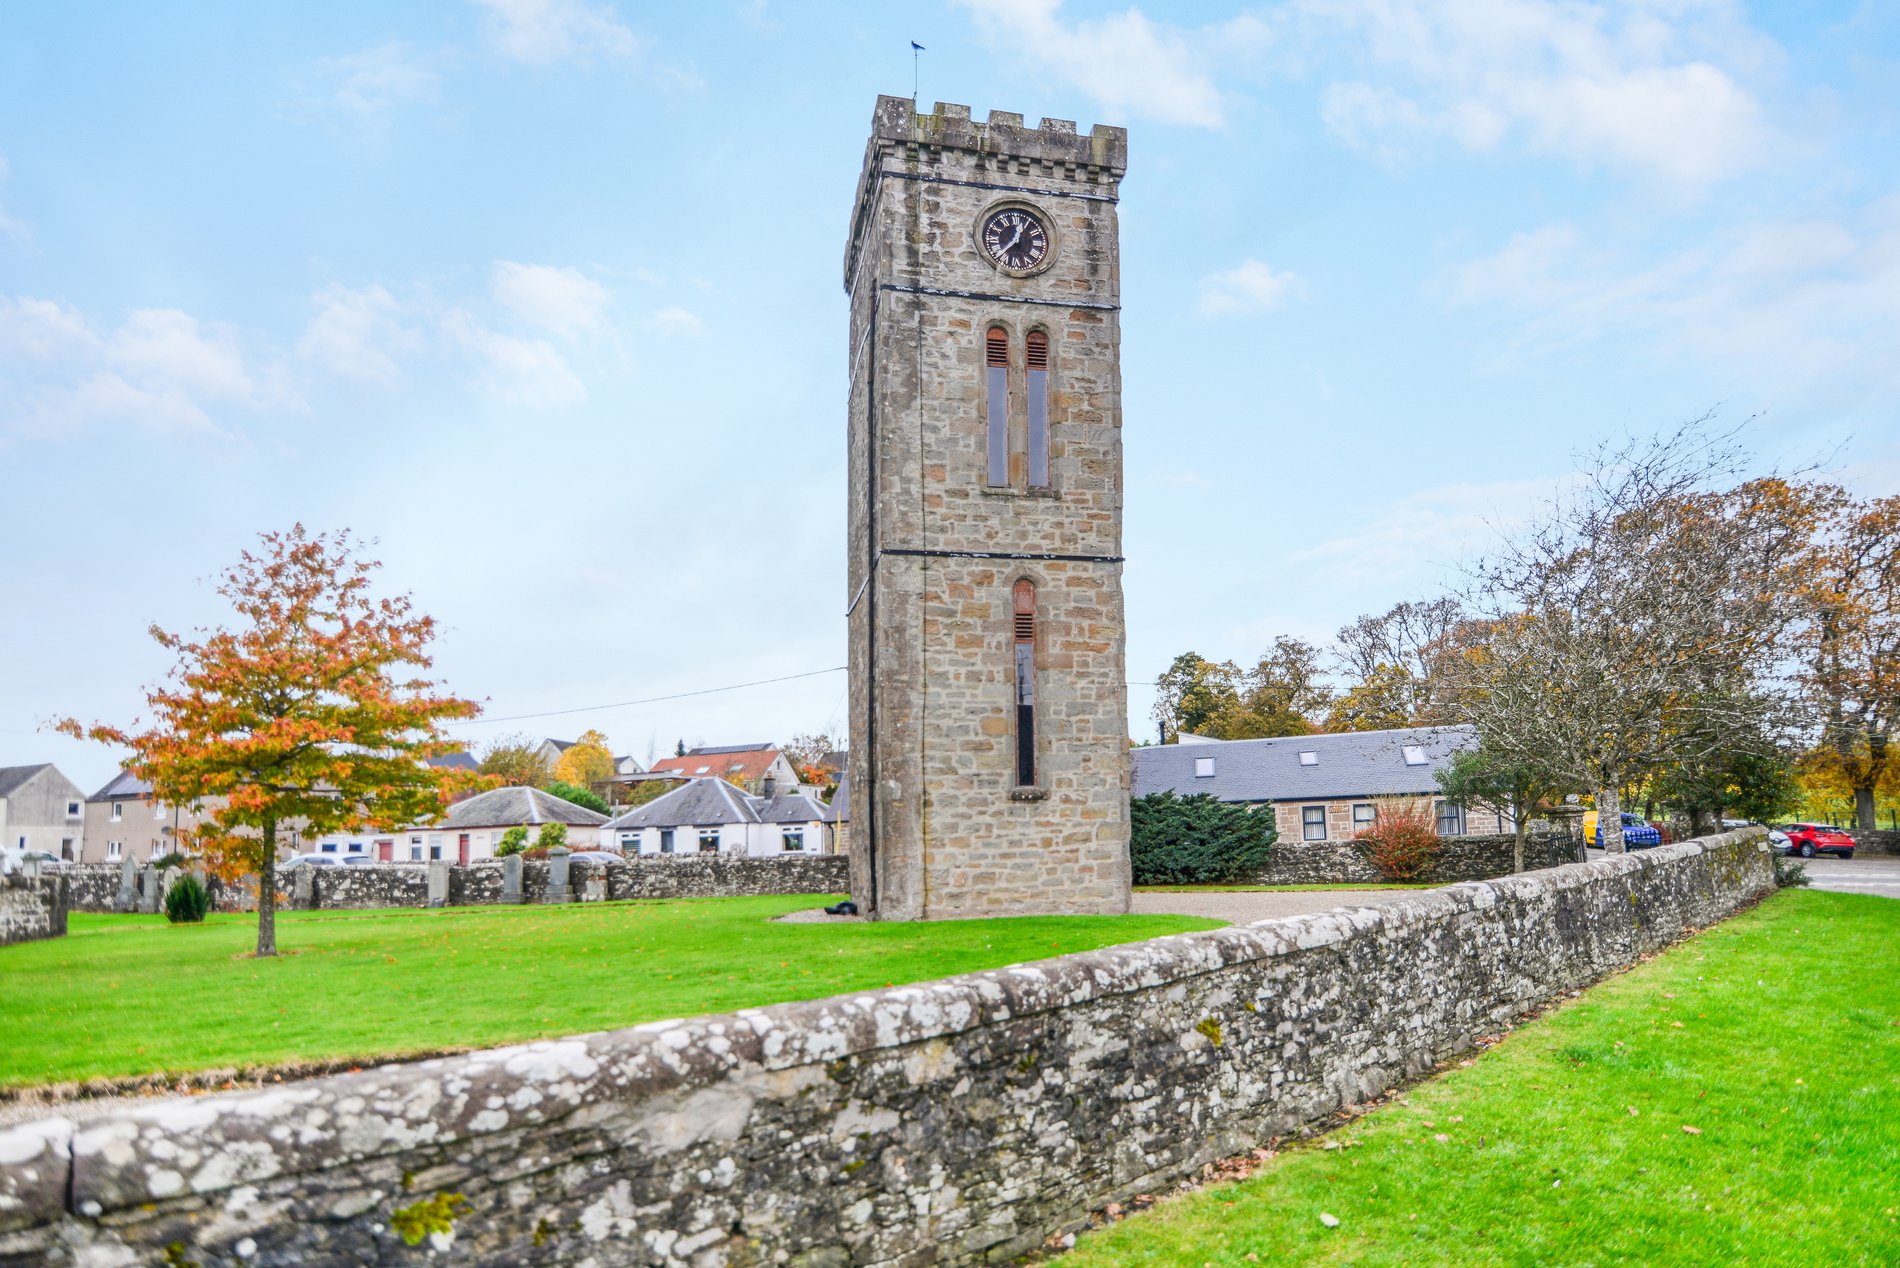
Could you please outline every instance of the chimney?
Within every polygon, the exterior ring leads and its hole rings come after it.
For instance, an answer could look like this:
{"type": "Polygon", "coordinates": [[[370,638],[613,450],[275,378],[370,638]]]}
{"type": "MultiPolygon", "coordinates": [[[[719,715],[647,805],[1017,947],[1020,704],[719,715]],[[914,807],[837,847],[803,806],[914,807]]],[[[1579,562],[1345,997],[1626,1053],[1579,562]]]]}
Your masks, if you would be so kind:
{"type": "Polygon", "coordinates": [[[776,780],[774,776],[768,773],[762,780],[761,794],[764,799],[769,800],[775,796],[776,780]]]}

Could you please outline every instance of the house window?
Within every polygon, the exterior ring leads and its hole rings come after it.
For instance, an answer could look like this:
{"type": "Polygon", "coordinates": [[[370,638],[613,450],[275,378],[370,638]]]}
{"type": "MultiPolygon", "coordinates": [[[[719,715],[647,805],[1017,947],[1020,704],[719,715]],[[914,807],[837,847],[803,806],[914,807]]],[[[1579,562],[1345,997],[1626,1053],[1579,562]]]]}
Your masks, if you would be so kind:
{"type": "Polygon", "coordinates": [[[987,483],[994,488],[1010,484],[1009,471],[1008,377],[1009,356],[1008,333],[1000,327],[992,327],[986,335],[986,429],[987,483]]]}
{"type": "Polygon", "coordinates": [[[337,843],[328,841],[321,843],[319,848],[322,853],[337,853],[337,843]]]}
{"type": "Polygon", "coordinates": [[[1035,586],[1030,580],[1023,579],[1016,582],[1013,589],[1013,624],[1016,694],[1016,782],[1019,787],[1034,787],[1037,779],[1036,758],[1037,726],[1035,664],[1035,586]]]}
{"type": "Polygon", "coordinates": [[[1405,764],[1409,766],[1422,766],[1427,764],[1428,760],[1422,746],[1416,745],[1405,745],[1402,749],[1405,764]]]}
{"type": "Polygon", "coordinates": [[[432,834],[429,839],[429,859],[439,861],[442,857],[442,836],[432,834]]]}
{"type": "Polygon", "coordinates": [[[619,838],[622,854],[638,853],[640,844],[640,833],[622,833],[619,838]]]}
{"type": "Polygon", "coordinates": [[[1212,778],[1215,774],[1215,758],[1195,758],[1194,771],[1195,778],[1212,778]]]}
{"type": "Polygon", "coordinates": [[[1027,422],[1028,483],[1033,488],[1046,488],[1050,486],[1048,441],[1049,357],[1048,337],[1044,331],[1031,331],[1026,338],[1027,422]]]}
{"type": "Polygon", "coordinates": [[[802,826],[797,827],[784,827],[781,832],[782,848],[786,851],[802,851],[804,847],[804,832],[802,826]]]}
{"type": "Polygon", "coordinates": [[[365,848],[363,842],[357,841],[351,841],[348,845],[347,852],[352,854],[363,853],[365,848]]]}
{"type": "Polygon", "coordinates": [[[660,829],[660,853],[669,855],[675,853],[675,837],[674,830],[670,828],[660,829]]]}
{"type": "Polygon", "coordinates": [[[111,822],[118,822],[122,820],[123,814],[123,803],[115,802],[112,803],[109,817],[111,822]]]}
{"type": "Polygon", "coordinates": [[[698,849],[700,853],[718,853],[720,841],[720,830],[716,827],[697,829],[698,849]]]}
{"type": "Polygon", "coordinates": [[[82,803],[75,801],[69,801],[66,805],[66,817],[70,819],[79,818],[82,813],[82,803]]]}
{"type": "Polygon", "coordinates": [[[412,861],[421,861],[423,856],[423,850],[421,845],[413,843],[414,839],[412,839],[412,843],[409,848],[409,856],[412,861]]]}
{"type": "Polygon", "coordinates": [[[1320,805],[1302,807],[1302,838],[1306,841],[1323,841],[1327,839],[1326,806],[1320,805]]]}
{"type": "Polygon", "coordinates": [[[123,855],[123,842],[114,840],[107,843],[107,858],[115,860],[120,859],[123,855]]]}
{"type": "Polygon", "coordinates": [[[61,858],[66,861],[73,861],[76,856],[76,844],[74,838],[61,838],[61,858]]]}
{"type": "Polygon", "coordinates": [[[164,819],[166,812],[166,807],[161,803],[154,801],[153,805],[154,819],[164,819]]]}
{"type": "Polygon", "coordinates": [[[1464,813],[1463,808],[1450,801],[1440,800],[1435,803],[1437,831],[1441,836],[1455,836],[1464,834],[1464,813]]]}
{"type": "Polygon", "coordinates": [[[1355,834],[1369,829],[1375,825],[1377,816],[1376,807],[1371,803],[1355,803],[1352,808],[1352,821],[1355,834]]]}

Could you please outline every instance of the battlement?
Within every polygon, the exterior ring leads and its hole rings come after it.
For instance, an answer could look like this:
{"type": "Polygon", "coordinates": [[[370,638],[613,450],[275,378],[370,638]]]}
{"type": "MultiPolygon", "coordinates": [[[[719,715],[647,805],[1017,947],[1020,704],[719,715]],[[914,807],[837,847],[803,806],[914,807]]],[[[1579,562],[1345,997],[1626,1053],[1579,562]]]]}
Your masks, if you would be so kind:
{"type": "Polygon", "coordinates": [[[1127,133],[1125,128],[1096,124],[1087,135],[1079,134],[1075,121],[1045,118],[1034,128],[1026,127],[1021,113],[991,110],[987,122],[974,122],[970,106],[938,102],[929,114],[917,113],[910,98],[880,96],[874,113],[872,141],[907,143],[1035,161],[1100,168],[1118,179],[1126,169],[1127,133]]]}

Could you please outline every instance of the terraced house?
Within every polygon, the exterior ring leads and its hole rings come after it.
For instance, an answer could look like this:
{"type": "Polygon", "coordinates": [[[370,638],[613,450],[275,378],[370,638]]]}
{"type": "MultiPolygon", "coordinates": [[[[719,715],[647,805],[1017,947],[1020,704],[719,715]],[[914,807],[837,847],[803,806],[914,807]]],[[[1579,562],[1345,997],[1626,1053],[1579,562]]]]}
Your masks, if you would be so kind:
{"type": "Polygon", "coordinates": [[[12,851],[42,851],[62,860],[77,861],[81,857],[84,822],[84,797],[81,789],[50,763],[0,768],[0,849],[12,851]]]}
{"type": "Polygon", "coordinates": [[[1441,797],[1435,775],[1456,752],[1477,747],[1476,731],[1466,725],[1227,741],[1184,735],[1178,744],[1133,749],[1132,796],[1139,797],[1168,790],[1183,796],[1204,793],[1224,802],[1273,807],[1281,844],[1350,840],[1375,821],[1378,799],[1400,797],[1430,808],[1442,836],[1510,832],[1509,818],[1489,808],[1466,810],[1441,797]]]}
{"type": "Polygon", "coordinates": [[[195,803],[191,806],[174,806],[156,799],[150,784],[123,770],[91,797],[85,803],[82,862],[118,862],[129,856],[142,863],[180,850],[183,838],[203,823],[211,803],[195,803]]]}

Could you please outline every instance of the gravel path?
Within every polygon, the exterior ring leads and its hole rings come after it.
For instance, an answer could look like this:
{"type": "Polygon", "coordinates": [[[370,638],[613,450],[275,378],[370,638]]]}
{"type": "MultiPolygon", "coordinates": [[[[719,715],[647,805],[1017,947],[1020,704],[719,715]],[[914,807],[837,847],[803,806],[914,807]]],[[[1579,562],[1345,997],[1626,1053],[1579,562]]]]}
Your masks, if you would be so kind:
{"type": "Polygon", "coordinates": [[[1343,907],[1378,905],[1430,891],[1414,889],[1368,889],[1364,890],[1140,892],[1133,894],[1133,912],[1144,914],[1178,914],[1225,920],[1237,924],[1324,912],[1343,907]]]}

